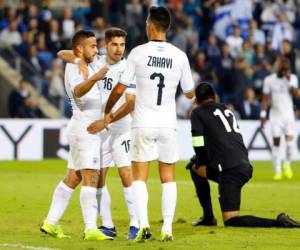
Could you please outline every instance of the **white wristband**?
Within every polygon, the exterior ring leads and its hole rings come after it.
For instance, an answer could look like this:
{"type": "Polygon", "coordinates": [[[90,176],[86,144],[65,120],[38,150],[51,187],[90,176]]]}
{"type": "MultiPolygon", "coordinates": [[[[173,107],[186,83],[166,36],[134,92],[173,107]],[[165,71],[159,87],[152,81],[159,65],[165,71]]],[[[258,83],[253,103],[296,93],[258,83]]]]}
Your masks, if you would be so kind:
{"type": "Polygon", "coordinates": [[[79,64],[81,60],[80,58],[76,57],[74,61],[74,64],[79,64]]]}
{"type": "Polygon", "coordinates": [[[261,110],[260,114],[260,118],[266,118],[267,114],[266,110],[261,110]]]}

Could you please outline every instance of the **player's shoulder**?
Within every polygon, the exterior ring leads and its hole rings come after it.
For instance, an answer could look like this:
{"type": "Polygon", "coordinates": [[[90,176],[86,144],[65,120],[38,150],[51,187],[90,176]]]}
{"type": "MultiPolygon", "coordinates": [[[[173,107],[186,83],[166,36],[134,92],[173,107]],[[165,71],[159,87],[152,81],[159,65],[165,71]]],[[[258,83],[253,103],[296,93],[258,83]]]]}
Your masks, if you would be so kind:
{"type": "Polygon", "coordinates": [[[264,80],[266,81],[264,82],[268,82],[273,80],[277,78],[277,74],[276,73],[272,73],[268,75],[267,75],[264,80]]]}
{"type": "Polygon", "coordinates": [[[296,81],[298,80],[298,78],[296,74],[292,74],[290,75],[291,79],[291,80],[296,81]]]}
{"type": "Polygon", "coordinates": [[[65,67],[65,74],[67,74],[74,73],[78,71],[78,65],[77,65],[73,63],[67,63],[65,67]]]}

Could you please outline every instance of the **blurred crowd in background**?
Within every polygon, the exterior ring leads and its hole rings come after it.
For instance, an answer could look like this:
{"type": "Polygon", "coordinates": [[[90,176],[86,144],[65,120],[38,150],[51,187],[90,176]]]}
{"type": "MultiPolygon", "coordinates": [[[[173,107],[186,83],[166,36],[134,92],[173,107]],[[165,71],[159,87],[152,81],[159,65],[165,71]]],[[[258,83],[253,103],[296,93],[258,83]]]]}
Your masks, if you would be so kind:
{"type": "MultiPolygon", "coordinates": [[[[36,74],[27,74],[23,72],[23,78],[33,86],[63,113],[66,117],[70,116],[68,101],[65,95],[63,79],[64,65],[57,57],[56,53],[62,49],[70,49],[72,36],[80,29],[86,29],[94,31],[96,35],[100,54],[105,54],[104,41],[104,33],[106,28],[116,26],[124,28],[128,33],[126,48],[128,53],[135,46],[147,41],[145,30],[145,23],[149,7],[153,5],[167,6],[170,10],[172,15],[172,26],[168,34],[168,40],[188,54],[196,85],[201,81],[208,81],[212,83],[217,91],[220,100],[228,105],[240,119],[259,119],[263,80],[267,75],[276,70],[278,58],[285,56],[291,60],[292,72],[300,77],[300,0],[163,0],[116,0],[40,1],[8,1],[0,0],[0,45],[12,46],[17,53],[35,70],[36,74]]],[[[9,103],[12,117],[26,117],[23,111],[29,109],[28,117],[42,117],[34,100],[28,101],[23,101],[22,115],[14,110],[16,94],[27,100],[25,83],[21,82],[20,88],[12,92],[9,103]]],[[[192,103],[184,98],[179,88],[177,95],[177,107],[178,117],[184,119],[188,118],[192,103]]],[[[295,108],[299,120],[300,114],[300,103],[295,100],[295,108]]]]}

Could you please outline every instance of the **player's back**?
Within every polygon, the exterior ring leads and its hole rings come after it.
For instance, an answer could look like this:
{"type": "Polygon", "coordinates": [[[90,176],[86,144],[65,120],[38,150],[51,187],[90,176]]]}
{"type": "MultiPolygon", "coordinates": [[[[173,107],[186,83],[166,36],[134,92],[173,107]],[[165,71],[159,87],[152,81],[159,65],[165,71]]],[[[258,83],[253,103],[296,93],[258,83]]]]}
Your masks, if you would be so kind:
{"type": "Polygon", "coordinates": [[[204,143],[207,149],[208,158],[212,166],[217,166],[220,164],[221,168],[224,169],[232,168],[244,164],[249,164],[248,155],[247,149],[245,147],[242,136],[235,117],[232,111],[229,110],[224,104],[220,104],[215,102],[209,102],[202,105],[194,110],[192,116],[197,116],[197,119],[201,120],[201,124],[203,124],[203,129],[204,143]]]}
{"type": "Polygon", "coordinates": [[[151,41],[143,45],[139,46],[132,51],[129,60],[133,60],[135,65],[136,87],[136,102],[133,119],[133,127],[165,127],[176,128],[176,114],[175,95],[179,82],[184,85],[182,87],[185,92],[190,92],[193,88],[193,82],[192,78],[185,75],[190,74],[190,69],[186,54],[168,42],[160,41],[151,41]],[[190,84],[189,90],[185,85],[190,84]]]}

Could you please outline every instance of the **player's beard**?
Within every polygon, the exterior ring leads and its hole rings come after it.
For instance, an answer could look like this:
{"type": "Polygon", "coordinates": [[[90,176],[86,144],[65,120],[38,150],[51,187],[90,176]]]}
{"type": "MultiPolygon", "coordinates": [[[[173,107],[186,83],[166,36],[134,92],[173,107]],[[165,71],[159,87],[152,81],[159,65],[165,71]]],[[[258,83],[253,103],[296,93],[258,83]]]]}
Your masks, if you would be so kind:
{"type": "Polygon", "coordinates": [[[94,56],[90,56],[84,55],[84,59],[86,63],[91,63],[93,60],[94,56]]]}

